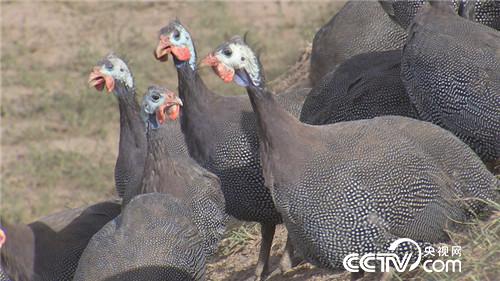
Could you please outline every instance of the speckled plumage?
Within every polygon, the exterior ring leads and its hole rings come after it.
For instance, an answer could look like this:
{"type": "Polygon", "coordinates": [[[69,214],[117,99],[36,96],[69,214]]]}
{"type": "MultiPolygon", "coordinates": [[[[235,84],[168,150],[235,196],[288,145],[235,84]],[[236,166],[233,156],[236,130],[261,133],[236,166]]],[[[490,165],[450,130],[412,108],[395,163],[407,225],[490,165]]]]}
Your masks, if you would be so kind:
{"type": "MultiPolygon", "coordinates": [[[[282,216],[290,237],[298,251],[309,261],[322,267],[341,270],[344,256],[354,253],[362,254],[386,251],[389,244],[398,238],[409,238],[417,241],[422,245],[448,240],[446,230],[487,209],[486,200],[497,200],[500,183],[487,169],[480,159],[470,148],[451,133],[433,124],[401,116],[387,116],[320,126],[312,126],[300,122],[281,107],[263,84],[255,85],[248,77],[244,62],[226,59],[222,54],[216,54],[217,61],[228,68],[232,68],[246,87],[253,109],[257,116],[261,159],[266,186],[270,188],[276,206],[282,216]]],[[[233,49],[232,54],[237,58],[242,54],[233,49]]]]}
{"type": "MultiPolygon", "coordinates": [[[[473,21],[480,23],[498,30],[500,29],[500,2],[492,0],[467,0],[463,1],[453,0],[441,1],[443,2],[447,2],[454,10],[456,14],[473,21]]],[[[422,6],[429,2],[428,0],[399,1],[394,0],[388,1],[380,1],[381,5],[388,14],[405,29],[409,26],[411,22],[422,6]]]]}
{"type": "Polygon", "coordinates": [[[137,196],[126,206],[121,215],[103,227],[90,241],[82,256],[75,274],[75,281],[124,280],[159,280],[204,280],[205,264],[205,257],[201,240],[190,216],[190,210],[182,203],[168,194],[150,193],[137,196]]]}
{"type": "Polygon", "coordinates": [[[227,213],[241,220],[275,224],[280,223],[281,219],[275,208],[269,190],[264,185],[258,152],[258,140],[256,132],[256,121],[249,102],[244,96],[236,96],[230,97],[218,96],[208,90],[197,73],[183,67],[179,69],[179,93],[184,102],[183,113],[181,117],[181,124],[191,156],[204,167],[215,174],[220,178],[225,199],[227,213]],[[202,108],[192,109],[196,105],[192,100],[197,96],[204,98],[202,108]],[[211,113],[215,109],[216,114],[211,113]]]}
{"type": "Polygon", "coordinates": [[[381,51],[397,49],[402,47],[406,38],[406,32],[386,14],[379,3],[371,1],[349,1],[333,18],[318,31],[314,37],[311,57],[310,78],[313,87],[319,82],[321,78],[340,64],[351,57],[358,54],[374,51],[381,51]]]}
{"type": "Polygon", "coordinates": [[[27,225],[14,225],[3,222],[2,228],[6,234],[6,242],[1,249],[0,280],[5,281],[9,280],[22,281],[68,281],[72,280],[80,257],[92,236],[106,224],[120,213],[121,208],[120,204],[109,201],[81,208],[62,211],[43,218],[27,225]]]}
{"type": "Polygon", "coordinates": [[[345,255],[352,253],[361,254],[380,251],[396,238],[405,237],[420,241],[433,243],[447,239],[445,229],[452,226],[454,221],[465,221],[472,214],[484,209],[484,201],[475,201],[469,198],[478,198],[482,200],[496,200],[499,182],[486,168],[472,150],[450,133],[432,124],[404,117],[391,116],[319,126],[309,126],[299,123],[283,111],[265,94],[259,95],[255,89],[250,89],[249,93],[259,114],[261,133],[261,155],[266,183],[271,189],[276,206],[282,215],[290,236],[296,247],[307,260],[322,267],[334,269],[342,268],[342,261],[345,255]]]}
{"type": "Polygon", "coordinates": [[[479,1],[467,1],[462,16],[480,23],[500,31],[500,1],[496,0],[481,0],[479,1]]]}
{"type": "MultiPolygon", "coordinates": [[[[161,54],[167,45],[175,46],[173,58],[178,74],[179,95],[184,104],[181,115],[181,126],[190,155],[194,159],[202,166],[219,177],[224,195],[227,213],[241,220],[259,222],[261,226],[262,241],[255,274],[257,278],[263,278],[268,272],[268,261],[276,224],[281,223],[281,218],[274,205],[270,192],[265,186],[258,151],[259,142],[256,130],[256,120],[250,104],[244,96],[227,96],[217,95],[208,89],[199,75],[197,69],[191,62],[196,55],[195,47],[190,35],[184,27],[180,30],[178,21],[174,21],[160,30],[160,42],[155,55],[161,54]],[[190,55],[189,60],[180,61],[175,52],[188,51],[190,55]]],[[[255,80],[263,77],[254,77],[255,80]]]]}
{"type": "MultiPolygon", "coordinates": [[[[190,156],[202,166],[215,174],[220,178],[225,199],[227,213],[241,220],[275,224],[281,222],[279,215],[275,210],[269,190],[263,186],[263,180],[258,152],[258,140],[256,132],[256,121],[249,102],[244,96],[227,96],[217,95],[208,89],[199,75],[197,70],[191,63],[180,61],[174,56],[174,60],[178,73],[178,79],[179,95],[184,104],[181,114],[181,128],[184,134],[190,156]]],[[[176,40],[185,41],[186,48],[190,48],[191,62],[196,55],[194,45],[189,34],[179,22],[174,21],[160,30],[160,36],[172,37],[173,32],[180,32],[179,39],[171,38],[172,43],[176,40]]]]}
{"type": "Polygon", "coordinates": [[[454,133],[472,148],[486,161],[494,160],[500,157],[500,34],[496,31],[483,25],[466,20],[441,7],[426,6],[417,16],[409,29],[409,36],[408,41],[404,49],[401,67],[401,75],[409,96],[423,120],[432,122],[454,133]]]}
{"type": "MultiPolygon", "coordinates": [[[[203,246],[206,256],[212,255],[217,249],[218,243],[223,235],[228,217],[225,212],[225,202],[218,177],[200,166],[188,156],[170,155],[164,139],[173,132],[166,125],[175,121],[168,122],[154,130],[150,124],[146,124],[148,149],[144,171],[144,177],[141,186],[126,193],[123,202],[128,202],[134,197],[140,194],[156,192],[169,194],[184,204],[190,211],[190,216],[203,241],[203,246]]],[[[152,95],[159,96],[167,92],[166,88],[151,86],[144,97],[143,110],[147,100],[153,102],[152,95]]],[[[159,106],[163,101],[157,97],[154,110],[150,115],[154,117],[159,106]]]]}
{"type": "MultiPolygon", "coordinates": [[[[413,0],[405,1],[389,0],[387,1],[379,1],[379,2],[390,17],[403,27],[405,29],[407,29],[411,22],[422,6],[428,3],[428,0],[413,0]]],[[[459,12],[460,5],[459,1],[455,0],[444,0],[444,2],[455,10],[455,14],[459,12]]]]}
{"type": "Polygon", "coordinates": [[[297,118],[299,118],[301,113],[302,108],[304,103],[311,91],[311,88],[305,87],[307,88],[295,88],[284,91],[286,92],[276,94],[276,100],[286,111],[290,113],[297,118]]]}
{"type": "Polygon", "coordinates": [[[392,115],[406,116],[418,119],[418,115],[407,94],[400,77],[400,70],[401,50],[392,50],[394,51],[374,52],[357,55],[345,61],[335,70],[329,73],[312,89],[303,105],[300,119],[303,123],[318,125],[329,124],[338,122],[372,118],[377,116],[392,115]]]}

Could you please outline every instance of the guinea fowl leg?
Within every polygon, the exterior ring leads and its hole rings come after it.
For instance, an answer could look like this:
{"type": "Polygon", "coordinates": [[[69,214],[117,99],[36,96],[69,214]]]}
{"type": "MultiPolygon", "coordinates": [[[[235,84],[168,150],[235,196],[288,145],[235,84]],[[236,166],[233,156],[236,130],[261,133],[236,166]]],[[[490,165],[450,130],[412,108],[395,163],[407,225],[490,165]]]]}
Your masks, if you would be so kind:
{"type": "Polygon", "coordinates": [[[271,247],[275,232],[276,224],[261,224],[261,244],[259,256],[255,273],[255,281],[260,281],[264,280],[268,273],[269,267],[269,259],[271,247]]]}
{"type": "Polygon", "coordinates": [[[359,272],[351,272],[350,277],[351,281],[355,281],[360,279],[364,277],[364,271],[362,271],[361,268],[359,272]]]}
{"type": "Polygon", "coordinates": [[[291,239],[289,235],[287,235],[287,239],[283,254],[280,261],[280,267],[281,273],[284,273],[288,271],[292,268],[299,264],[301,261],[301,259],[295,256],[294,253],[294,247],[291,241],[291,239]]]}

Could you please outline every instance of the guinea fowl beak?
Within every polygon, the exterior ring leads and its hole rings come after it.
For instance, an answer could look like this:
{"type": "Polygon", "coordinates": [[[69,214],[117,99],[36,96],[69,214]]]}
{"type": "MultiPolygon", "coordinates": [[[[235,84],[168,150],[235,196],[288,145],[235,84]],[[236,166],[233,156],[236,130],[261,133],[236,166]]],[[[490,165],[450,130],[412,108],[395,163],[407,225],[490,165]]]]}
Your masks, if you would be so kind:
{"type": "Polygon", "coordinates": [[[154,53],[155,58],[160,61],[167,61],[168,59],[168,54],[172,52],[171,51],[172,45],[167,35],[160,35],[160,39],[157,47],[154,53]]]}
{"type": "Polygon", "coordinates": [[[0,231],[0,250],[4,244],[6,240],[6,237],[5,233],[1,228],[0,231]]]}
{"type": "Polygon", "coordinates": [[[103,90],[104,86],[106,86],[108,93],[113,91],[114,87],[114,79],[110,76],[102,74],[102,73],[99,67],[94,67],[93,71],[90,73],[88,81],[89,86],[94,87],[99,91],[103,90]]]}
{"type": "Polygon", "coordinates": [[[156,112],[156,117],[159,124],[164,124],[167,118],[171,120],[175,120],[179,117],[180,107],[184,105],[183,104],[182,100],[174,93],[169,91],[166,92],[161,95],[165,96],[165,102],[160,106],[156,112]]]}
{"type": "Polygon", "coordinates": [[[213,70],[216,74],[218,76],[226,83],[228,83],[232,82],[234,77],[235,71],[233,68],[228,66],[220,61],[216,56],[212,54],[208,54],[201,62],[200,67],[207,66],[211,66],[213,70]]]}

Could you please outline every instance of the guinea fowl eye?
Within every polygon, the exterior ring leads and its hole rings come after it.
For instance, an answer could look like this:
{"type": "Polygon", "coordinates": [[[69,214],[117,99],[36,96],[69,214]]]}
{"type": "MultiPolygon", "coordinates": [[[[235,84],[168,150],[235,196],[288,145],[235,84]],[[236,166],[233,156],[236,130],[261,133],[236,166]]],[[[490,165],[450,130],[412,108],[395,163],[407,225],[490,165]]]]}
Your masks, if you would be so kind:
{"type": "Polygon", "coordinates": [[[228,57],[230,57],[232,54],[232,50],[230,49],[224,49],[223,52],[224,55],[228,57]]]}
{"type": "Polygon", "coordinates": [[[174,31],[173,35],[175,39],[179,39],[180,37],[180,32],[178,30],[174,30],[174,31]]]}
{"type": "Polygon", "coordinates": [[[111,71],[112,69],[113,71],[113,65],[110,63],[105,63],[105,67],[106,69],[111,71]]]}
{"type": "Polygon", "coordinates": [[[160,96],[158,95],[154,95],[153,94],[152,99],[155,101],[159,100],[160,96]]]}

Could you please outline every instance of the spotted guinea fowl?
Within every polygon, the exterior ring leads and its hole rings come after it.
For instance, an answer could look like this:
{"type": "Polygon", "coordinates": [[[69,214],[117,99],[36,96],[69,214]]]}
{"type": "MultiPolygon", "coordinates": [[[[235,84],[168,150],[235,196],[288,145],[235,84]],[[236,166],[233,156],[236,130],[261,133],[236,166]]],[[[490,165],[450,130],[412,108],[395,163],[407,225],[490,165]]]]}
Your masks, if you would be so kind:
{"type": "Polygon", "coordinates": [[[280,107],[262,82],[258,80],[259,61],[250,48],[239,40],[232,40],[221,45],[209,57],[216,73],[222,78],[224,73],[235,73],[233,80],[245,86],[257,116],[260,139],[260,152],[266,185],[271,189],[275,204],[282,216],[291,238],[297,248],[307,260],[319,266],[332,269],[342,269],[345,255],[353,253],[363,254],[387,251],[387,245],[397,238],[404,237],[418,241],[423,245],[448,239],[445,229],[449,226],[485,209],[485,200],[496,200],[499,182],[486,168],[474,152],[451,133],[430,123],[404,117],[390,116],[318,126],[303,124],[280,107]]]}
{"type": "Polygon", "coordinates": [[[202,166],[215,174],[220,178],[225,200],[227,213],[241,220],[259,222],[261,226],[262,241],[256,271],[256,279],[263,278],[268,272],[268,261],[276,224],[281,223],[281,218],[275,207],[269,190],[265,186],[258,151],[259,145],[255,115],[247,98],[243,96],[227,96],[217,95],[208,89],[199,75],[196,64],[196,52],[191,36],[184,26],[177,19],[161,29],[159,36],[160,41],[155,52],[156,58],[161,61],[166,60],[171,53],[178,73],[179,96],[184,103],[180,120],[182,129],[190,156],[202,166]]]}
{"type": "Polygon", "coordinates": [[[164,142],[165,137],[172,132],[165,125],[167,119],[175,120],[178,116],[182,103],[175,93],[158,86],[150,86],[145,94],[142,105],[142,117],[146,124],[148,149],[142,184],[136,188],[129,189],[125,194],[124,201],[128,201],[139,194],[156,192],[167,193],[184,203],[191,212],[191,218],[201,236],[206,255],[212,255],[217,249],[218,243],[223,234],[228,217],[225,212],[223,195],[218,177],[199,166],[190,156],[174,156],[169,154],[164,142]]]}
{"type": "Polygon", "coordinates": [[[423,120],[429,121],[451,131],[476,151],[485,162],[500,158],[500,36],[499,32],[483,25],[467,20],[455,15],[450,7],[440,2],[424,6],[409,28],[409,37],[403,52],[401,68],[402,79],[410,98],[423,120]]]}
{"type": "Polygon", "coordinates": [[[108,201],[81,208],[62,211],[43,218],[27,225],[17,224],[12,224],[2,220],[0,232],[0,253],[1,257],[0,268],[0,280],[35,281],[72,280],[80,257],[92,236],[97,232],[108,222],[114,218],[120,213],[121,207],[118,203],[108,201]]]}
{"type": "MultiPolygon", "coordinates": [[[[136,94],[133,76],[126,63],[116,55],[110,54],[100,61],[94,68],[89,77],[89,84],[101,92],[105,86],[108,92],[113,92],[118,100],[120,115],[120,135],[118,156],[115,167],[115,185],[119,196],[123,197],[127,189],[140,185],[142,178],[142,174],[145,161],[147,148],[144,124],[141,119],[139,105],[136,99],[136,94]]],[[[171,132],[165,139],[165,144],[168,151],[173,154],[187,155],[187,149],[184,143],[184,139],[178,122],[169,122],[167,130],[171,132]]]]}
{"type": "MultiPolygon", "coordinates": [[[[500,2],[492,0],[467,0],[463,1],[453,0],[446,0],[445,2],[460,16],[468,19],[488,26],[498,30],[500,29],[500,2]]],[[[422,6],[431,1],[425,0],[404,1],[390,0],[388,1],[379,1],[382,6],[389,16],[406,29],[410,24],[415,16],[422,6]]]]}
{"type": "Polygon", "coordinates": [[[406,38],[406,32],[386,14],[379,3],[370,1],[349,1],[345,5],[335,16],[316,33],[313,40],[310,67],[310,78],[312,86],[316,85],[324,75],[333,70],[340,64],[352,56],[363,53],[375,51],[381,51],[399,49],[403,46],[406,38]]]}
{"type": "Polygon", "coordinates": [[[130,201],[119,216],[107,224],[97,233],[93,236],[81,257],[73,281],[93,281],[148,280],[152,281],[175,280],[205,280],[205,256],[203,250],[202,241],[191,218],[189,208],[182,202],[169,194],[163,193],[150,193],[137,196],[130,201]]]}
{"type": "Polygon", "coordinates": [[[401,50],[396,50],[391,51],[375,52],[357,55],[345,61],[335,70],[329,73],[311,90],[304,103],[300,117],[300,121],[309,124],[318,125],[329,124],[344,121],[349,121],[372,118],[377,116],[392,115],[405,116],[418,119],[418,115],[406,92],[400,77],[401,50]]]}

